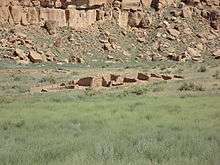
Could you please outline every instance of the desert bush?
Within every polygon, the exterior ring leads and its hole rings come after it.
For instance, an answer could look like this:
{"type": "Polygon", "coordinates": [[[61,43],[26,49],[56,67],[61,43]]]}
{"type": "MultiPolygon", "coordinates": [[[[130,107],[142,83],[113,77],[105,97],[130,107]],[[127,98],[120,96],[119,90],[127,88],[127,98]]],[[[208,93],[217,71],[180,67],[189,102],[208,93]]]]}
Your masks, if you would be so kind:
{"type": "Polygon", "coordinates": [[[214,73],[213,77],[217,79],[220,79],[220,71],[218,70],[214,73]]]}
{"type": "Polygon", "coordinates": [[[15,101],[15,99],[9,96],[0,96],[0,104],[4,104],[3,103],[7,104],[11,103],[15,101]]]}
{"type": "Polygon", "coordinates": [[[9,120],[1,121],[0,124],[0,128],[4,130],[7,130],[14,127],[19,128],[20,128],[25,125],[25,121],[23,120],[21,120],[17,119],[19,120],[15,120],[13,121],[9,120]]]}
{"type": "Polygon", "coordinates": [[[99,93],[91,88],[86,88],[85,92],[83,93],[87,96],[94,96],[98,94],[99,93]]]}
{"type": "Polygon", "coordinates": [[[206,72],[207,70],[206,66],[203,65],[199,67],[197,71],[200,72],[206,72]]]}
{"type": "Polygon", "coordinates": [[[183,91],[204,91],[205,90],[203,86],[200,84],[193,82],[191,82],[187,83],[189,82],[184,82],[178,89],[178,90],[183,91]]]}
{"type": "Polygon", "coordinates": [[[55,84],[56,83],[56,79],[52,76],[48,76],[50,77],[44,77],[39,80],[39,83],[46,83],[47,82],[51,84],[55,84]]]}
{"type": "Polygon", "coordinates": [[[145,94],[148,90],[148,87],[144,86],[138,86],[136,87],[131,89],[127,91],[125,91],[125,92],[137,95],[141,95],[145,94]]]}

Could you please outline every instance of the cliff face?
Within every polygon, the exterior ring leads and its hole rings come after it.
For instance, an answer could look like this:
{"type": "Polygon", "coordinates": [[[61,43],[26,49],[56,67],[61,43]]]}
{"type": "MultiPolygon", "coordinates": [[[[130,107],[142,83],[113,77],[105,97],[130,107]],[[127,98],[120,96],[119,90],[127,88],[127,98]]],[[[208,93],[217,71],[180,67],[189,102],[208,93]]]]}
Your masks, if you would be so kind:
{"type": "MultiPolygon", "coordinates": [[[[153,0],[88,0],[6,0],[0,0],[0,22],[2,23],[19,24],[24,25],[43,24],[47,21],[54,21],[58,27],[69,26],[75,28],[83,28],[88,26],[98,21],[102,21],[107,20],[114,19],[118,22],[120,26],[125,27],[130,23],[130,26],[138,26],[144,17],[143,9],[150,6],[153,0]]],[[[155,2],[153,2],[157,8],[162,6],[169,4],[174,0],[162,0],[155,2]]]]}
{"type": "MultiPolygon", "coordinates": [[[[151,7],[155,8],[156,10],[160,10],[164,7],[171,5],[175,5],[175,0],[6,0],[0,0],[0,23],[20,24],[25,26],[29,25],[38,24],[43,25],[47,21],[53,21],[58,27],[69,26],[75,28],[84,28],[89,26],[97,21],[101,21],[115,19],[121,27],[125,27],[129,26],[134,27],[146,27],[147,21],[146,22],[145,9],[151,7]]],[[[199,9],[203,10],[203,5],[210,6],[219,6],[219,0],[184,0],[185,3],[194,7],[198,6],[199,9]]],[[[209,19],[215,17],[219,17],[219,12],[218,14],[214,13],[214,17],[212,12],[202,13],[209,19]]]]}

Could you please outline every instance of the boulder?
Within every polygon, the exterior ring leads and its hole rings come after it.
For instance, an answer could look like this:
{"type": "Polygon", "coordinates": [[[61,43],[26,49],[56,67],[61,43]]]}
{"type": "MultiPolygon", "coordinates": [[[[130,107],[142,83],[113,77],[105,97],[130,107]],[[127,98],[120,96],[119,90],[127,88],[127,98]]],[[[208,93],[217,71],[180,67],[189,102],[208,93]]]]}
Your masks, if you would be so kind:
{"type": "Polygon", "coordinates": [[[151,7],[155,8],[156,10],[160,10],[165,7],[170,5],[176,1],[177,0],[152,0],[151,5],[151,7]]]}
{"type": "Polygon", "coordinates": [[[131,11],[130,13],[129,11],[128,18],[128,25],[131,27],[138,27],[142,20],[144,16],[143,12],[139,11],[134,11],[136,12],[131,11]]]}
{"type": "Polygon", "coordinates": [[[82,78],[77,81],[77,85],[81,86],[90,87],[101,87],[102,85],[102,78],[98,77],[84,77],[86,78],[82,78]]]}
{"type": "Polygon", "coordinates": [[[92,87],[101,87],[103,83],[102,77],[94,77],[92,83],[92,87]]]}
{"type": "Polygon", "coordinates": [[[215,59],[220,59],[220,49],[217,50],[213,52],[213,57],[214,55],[215,59]]]}
{"type": "Polygon", "coordinates": [[[183,7],[181,12],[181,16],[184,18],[191,18],[192,16],[192,10],[188,7],[183,7]]]}
{"type": "Polygon", "coordinates": [[[124,79],[119,75],[110,74],[110,78],[112,83],[112,86],[116,86],[123,85],[123,83],[124,79]]]}
{"type": "Polygon", "coordinates": [[[111,85],[111,80],[110,76],[102,76],[102,86],[105,87],[110,87],[111,85]]]}
{"type": "Polygon", "coordinates": [[[50,35],[52,35],[56,33],[56,21],[47,20],[49,21],[45,21],[45,25],[44,26],[50,35]]]}
{"type": "Polygon", "coordinates": [[[168,75],[161,75],[162,79],[165,80],[171,80],[172,78],[172,76],[168,75]]]}
{"type": "Polygon", "coordinates": [[[138,73],[137,79],[144,81],[148,81],[150,77],[149,76],[147,73],[138,73]]]}
{"type": "Polygon", "coordinates": [[[109,60],[113,60],[115,58],[113,56],[109,55],[107,55],[107,59],[109,60]]]}
{"type": "Polygon", "coordinates": [[[191,58],[200,58],[201,56],[201,55],[198,50],[194,48],[188,47],[187,50],[187,52],[191,58]]]}
{"type": "Polygon", "coordinates": [[[54,46],[57,47],[61,47],[63,42],[62,38],[60,37],[56,39],[54,43],[54,46]]]}
{"type": "Polygon", "coordinates": [[[179,75],[174,75],[174,78],[180,79],[184,79],[184,77],[179,75]]]}
{"type": "Polygon", "coordinates": [[[113,50],[112,45],[109,43],[105,43],[103,47],[104,50],[111,51],[113,50]]]}
{"type": "Polygon", "coordinates": [[[14,55],[19,57],[20,60],[24,60],[28,58],[27,57],[23,50],[18,48],[16,48],[14,52],[14,55]]]}
{"type": "Polygon", "coordinates": [[[178,37],[180,34],[181,33],[177,30],[176,29],[168,28],[167,30],[169,34],[175,37],[178,37]]]}
{"type": "Polygon", "coordinates": [[[102,43],[108,43],[109,39],[109,35],[108,35],[105,33],[101,33],[99,37],[99,41],[102,43]]]}
{"type": "Polygon", "coordinates": [[[54,61],[57,61],[56,56],[50,51],[49,51],[45,53],[46,59],[48,61],[52,61],[50,62],[54,61]]]}
{"type": "Polygon", "coordinates": [[[68,62],[73,63],[85,63],[85,60],[83,58],[75,56],[70,56],[68,60],[68,62]]]}
{"type": "Polygon", "coordinates": [[[139,22],[139,27],[142,28],[148,28],[152,23],[152,19],[149,15],[145,15],[142,19],[140,23],[139,22]]]}
{"type": "Polygon", "coordinates": [[[218,20],[214,20],[210,22],[211,27],[216,30],[220,30],[220,19],[218,20]]]}
{"type": "Polygon", "coordinates": [[[121,75],[110,74],[110,80],[112,81],[116,81],[120,76],[121,75]]]}
{"type": "Polygon", "coordinates": [[[42,57],[44,56],[35,51],[31,50],[29,52],[28,58],[29,56],[30,61],[34,63],[41,63],[47,61],[45,59],[47,58],[42,57]]]}
{"type": "Polygon", "coordinates": [[[146,42],[146,39],[143,37],[138,37],[137,40],[138,42],[142,43],[146,42]]]}
{"type": "Polygon", "coordinates": [[[81,86],[85,86],[90,87],[92,86],[93,77],[84,77],[86,78],[82,78],[78,80],[77,85],[81,86]]]}
{"type": "Polygon", "coordinates": [[[155,73],[151,73],[151,77],[156,78],[161,78],[161,75],[155,73]]]}
{"type": "Polygon", "coordinates": [[[126,83],[133,83],[137,82],[137,79],[131,76],[126,76],[125,78],[124,76],[123,82],[126,83]]]}

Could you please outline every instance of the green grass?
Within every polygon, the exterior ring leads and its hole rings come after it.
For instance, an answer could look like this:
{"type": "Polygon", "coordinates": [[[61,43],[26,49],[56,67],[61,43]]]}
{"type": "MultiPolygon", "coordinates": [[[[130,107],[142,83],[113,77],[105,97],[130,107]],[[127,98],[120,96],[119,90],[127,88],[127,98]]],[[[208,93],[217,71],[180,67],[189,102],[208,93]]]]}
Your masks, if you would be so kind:
{"type": "Polygon", "coordinates": [[[77,93],[52,93],[21,98],[19,100],[13,99],[9,102],[2,100],[0,104],[0,165],[50,164],[70,165],[74,164],[81,165],[92,164],[96,165],[103,164],[141,165],[146,164],[165,164],[170,165],[189,164],[187,165],[198,164],[216,165],[219,163],[220,149],[220,107],[219,96],[176,97],[148,96],[141,91],[141,95],[131,92],[123,96],[117,93],[115,94],[110,93],[89,95],[77,93]]]}

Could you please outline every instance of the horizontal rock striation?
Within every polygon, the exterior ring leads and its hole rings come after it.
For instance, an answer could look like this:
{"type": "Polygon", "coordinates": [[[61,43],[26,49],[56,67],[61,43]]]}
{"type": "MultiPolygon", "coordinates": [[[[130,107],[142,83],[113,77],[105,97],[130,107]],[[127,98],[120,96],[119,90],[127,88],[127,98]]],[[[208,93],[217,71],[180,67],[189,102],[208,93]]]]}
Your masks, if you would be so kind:
{"type": "MultiPolygon", "coordinates": [[[[25,26],[30,25],[44,25],[46,21],[51,21],[55,22],[55,25],[59,27],[68,26],[76,29],[80,28],[84,28],[89,26],[98,21],[115,20],[122,27],[138,27],[145,28],[149,25],[150,21],[148,17],[145,13],[145,8],[152,7],[158,10],[171,5],[176,5],[176,0],[6,0],[0,0],[0,24],[8,23],[14,25],[20,24],[25,26]]],[[[202,16],[210,20],[210,23],[213,28],[218,29],[219,27],[219,0],[183,0],[183,2],[189,6],[196,7],[200,10],[202,16]],[[204,5],[210,7],[210,10],[205,10],[204,5]]],[[[185,9],[183,15],[187,15],[189,12],[185,9]]]]}
{"type": "Polygon", "coordinates": [[[86,27],[92,24],[97,21],[115,18],[119,21],[121,25],[127,25],[129,13],[121,11],[124,10],[142,11],[143,7],[149,6],[150,2],[147,0],[125,0],[121,1],[101,0],[6,0],[0,0],[0,23],[20,24],[25,26],[30,25],[43,24],[47,21],[55,21],[58,27],[69,26],[75,28],[81,28],[86,27]]]}

